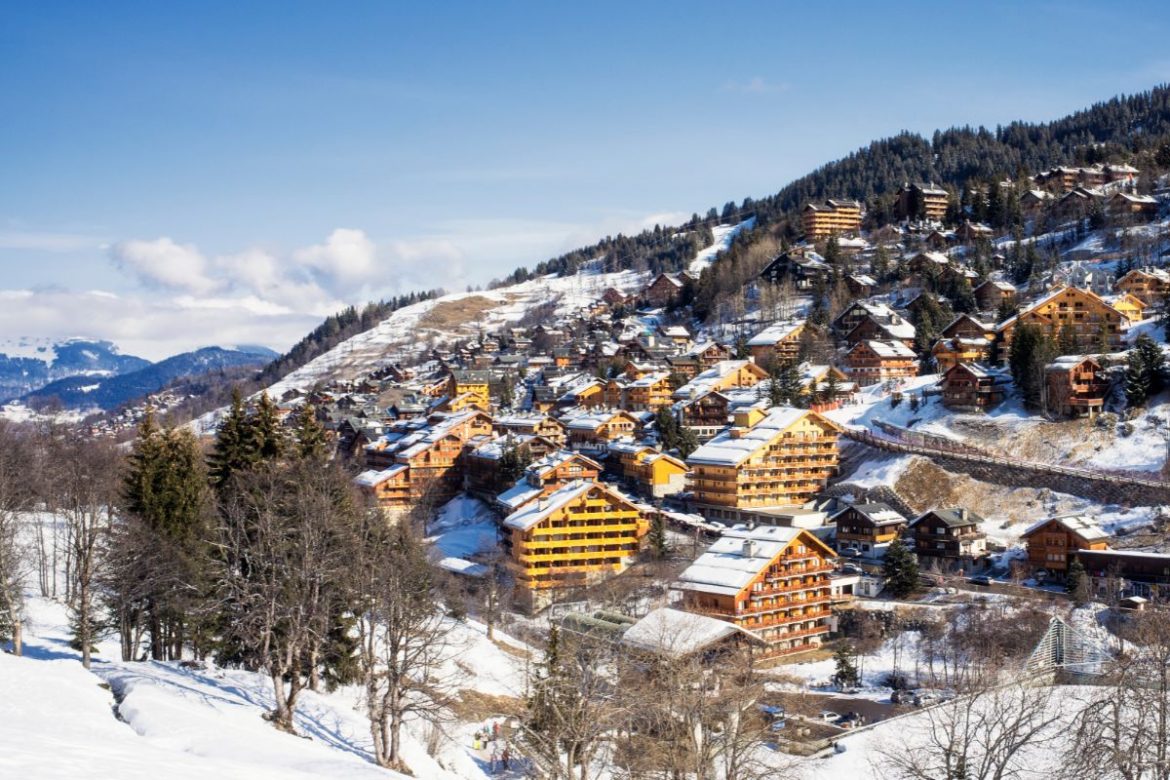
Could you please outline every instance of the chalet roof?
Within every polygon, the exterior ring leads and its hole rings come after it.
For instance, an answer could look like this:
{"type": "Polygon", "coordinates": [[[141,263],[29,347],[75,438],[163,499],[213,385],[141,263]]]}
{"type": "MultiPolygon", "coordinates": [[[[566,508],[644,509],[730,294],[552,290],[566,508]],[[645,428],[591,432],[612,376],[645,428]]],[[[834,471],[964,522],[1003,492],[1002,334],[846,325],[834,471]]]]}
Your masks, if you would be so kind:
{"type": "Polygon", "coordinates": [[[686,459],[688,463],[735,466],[747,459],[761,448],[766,446],[781,433],[805,417],[811,415],[835,430],[837,426],[814,412],[793,407],[772,407],[763,419],[750,429],[736,428],[723,431],[697,449],[686,459]]]}
{"type": "Polygon", "coordinates": [[[1157,204],[1157,200],[1151,196],[1134,194],[1123,192],[1117,192],[1111,197],[1114,199],[1120,199],[1132,203],[1146,205],[1157,204]]]}
{"type": "Polygon", "coordinates": [[[875,354],[883,358],[916,358],[916,353],[900,341],[895,340],[887,341],[866,340],[858,342],[846,355],[853,353],[864,345],[875,354]]]}
{"type": "Polygon", "coordinates": [[[650,387],[667,380],[670,376],[669,372],[662,371],[651,373],[630,382],[626,387],[638,387],[636,388],[650,387]]]}
{"type": "Polygon", "coordinates": [[[602,483],[598,483],[581,480],[576,480],[565,485],[546,497],[538,500],[514,512],[504,519],[503,525],[509,528],[526,531],[534,527],[560,509],[589,492],[596,489],[624,503],[631,503],[628,499],[602,483]]]}
{"type": "Polygon", "coordinates": [[[932,516],[937,518],[945,525],[952,528],[958,528],[981,524],[985,521],[980,515],[962,508],[950,508],[948,509],[932,509],[915,518],[909,525],[913,527],[926,518],[932,516]]]}
{"type": "Polygon", "coordinates": [[[792,335],[800,328],[804,326],[804,321],[787,321],[774,323],[758,333],[747,342],[747,346],[772,346],[792,335]]]}
{"type": "Polygon", "coordinates": [[[754,529],[729,529],[717,540],[679,576],[677,586],[685,590],[693,590],[724,595],[736,595],[751,582],[802,533],[802,529],[786,526],[761,526],[754,529]]]}
{"type": "Polygon", "coordinates": [[[490,371],[482,370],[453,370],[452,375],[458,383],[475,384],[491,383],[492,375],[490,371]]]}
{"type": "Polygon", "coordinates": [[[652,610],[625,631],[620,641],[622,645],[671,657],[680,658],[704,651],[729,637],[737,634],[758,642],[764,641],[749,631],[731,622],[708,616],[665,607],[652,610]]]}
{"type": "Polygon", "coordinates": [[[870,287],[877,286],[877,282],[872,276],[861,274],[854,274],[849,276],[849,279],[853,280],[856,284],[863,286],[868,286],[870,287]]]}
{"type": "Polygon", "coordinates": [[[876,502],[874,503],[855,504],[839,512],[830,519],[835,522],[842,515],[851,509],[865,517],[876,526],[903,524],[908,522],[907,518],[885,503],[876,502]]]}
{"type": "Polygon", "coordinates": [[[691,335],[687,328],[681,325],[672,325],[674,326],[659,327],[659,330],[662,335],[673,338],[677,337],[689,339],[691,335]]]}
{"type": "Polygon", "coordinates": [[[975,288],[976,291],[981,288],[987,285],[991,285],[1000,290],[1006,292],[1016,292],[1016,287],[1011,283],[1001,280],[987,279],[975,288]]]}
{"type": "Polygon", "coordinates": [[[1022,536],[1028,536],[1051,522],[1055,522],[1068,531],[1085,541],[1098,541],[1110,538],[1109,534],[1099,527],[1093,519],[1084,515],[1067,515],[1048,518],[1038,521],[1024,530],[1022,536]]]}
{"type": "Polygon", "coordinates": [[[682,399],[702,396],[714,389],[717,384],[725,378],[741,369],[753,361],[745,360],[728,360],[717,362],[709,368],[700,373],[691,380],[674,391],[673,398],[682,399]]]}
{"type": "Polygon", "coordinates": [[[375,487],[405,471],[408,467],[403,464],[397,464],[389,468],[382,470],[370,470],[364,471],[354,478],[354,484],[363,487],[375,487]]]}

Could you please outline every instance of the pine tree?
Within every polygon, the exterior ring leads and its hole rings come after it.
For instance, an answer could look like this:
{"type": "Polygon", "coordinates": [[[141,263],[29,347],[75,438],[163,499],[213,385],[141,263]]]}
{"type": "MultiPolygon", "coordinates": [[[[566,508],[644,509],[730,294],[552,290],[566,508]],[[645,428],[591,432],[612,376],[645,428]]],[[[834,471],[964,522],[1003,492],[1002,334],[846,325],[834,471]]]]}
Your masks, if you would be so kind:
{"type": "Polygon", "coordinates": [[[854,660],[855,655],[853,649],[850,645],[844,644],[834,654],[835,671],[833,677],[833,682],[841,688],[855,687],[861,683],[858,669],[854,660]]]}
{"type": "Polygon", "coordinates": [[[895,598],[904,598],[915,592],[919,585],[919,568],[916,558],[901,539],[896,539],[889,545],[883,563],[883,574],[886,579],[886,587],[895,598]]]}
{"type": "MultiPolygon", "coordinates": [[[[207,585],[201,581],[205,574],[206,552],[203,546],[207,537],[208,483],[203,456],[193,435],[185,429],[160,430],[149,410],[140,425],[129,460],[129,465],[123,484],[123,503],[125,511],[143,526],[149,546],[149,571],[143,573],[147,616],[152,658],[160,661],[180,657],[186,640],[190,603],[207,585]]],[[[124,551],[130,555],[143,555],[141,550],[124,551]]]]}
{"type": "Polygon", "coordinates": [[[1065,585],[1066,591],[1071,597],[1076,606],[1083,606],[1089,602],[1089,585],[1087,573],[1079,558],[1074,558],[1069,565],[1066,576],[1065,585]]]}
{"type": "Polygon", "coordinates": [[[827,404],[832,404],[841,396],[841,385],[839,380],[836,375],[834,370],[830,369],[826,378],[824,386],[821,392],[822,396],[822,401],[827,404]]]}
{"type": "Polygon", "coordinates": [[[1044,368],[1052,358],[1055,350],[1038,325],[1023,324],[1016,327],[1012,340],[1009,359],[1009,365],[1017,390],[1026,406],[1033,409],[1040,408],[1043,402],[1044,382],[1044,368]]]}
{"type": "Polygon", "coordinates": [[[661,512],[658,512],[653,516],[647,538],[647,546],[653,558],[660,561],[665,559],[668,554],[668,541],[666,533],[665,521],[661,512]]]}
{"type": "Polygon", "coordinates": [[[297,456],[303,459],[315,461],[324,461],[328,455],[328,448],[325,430],[317,418],[316,409],[312,404],[306,401],[298,411],[294,436],[294,449],[297,456]]]}
{"type": "Polygon", "coordinates": [[[249,428],[257,459],[264,462],[272,462],[277,460],[283,455],[285,448],[285,434],[281,426],[277,407],[265,391],[263,392],[249,420],[249,428]]]}
{"type": "Polygon", "coordinates": [[[1150,384],[1149,375],[1142,356],[1139,351],[1133,350],[1129,353],[1125,374],[1125,391],[1127,402],[1130,407],[1138,407],[1145,403],[1150,393],[1150,384]]]}
{"type": "Polygon", "coordinates": [[[253,440],[250,432],[247,413],[238,387],[233,387],[231,404],[228,412],[218,428],[215,445],[208,459],[208,470],[211,484],[218,488],[226,484],[233,474],[249,469],[255,462],[255,454],[252,447],[253,440]]]}

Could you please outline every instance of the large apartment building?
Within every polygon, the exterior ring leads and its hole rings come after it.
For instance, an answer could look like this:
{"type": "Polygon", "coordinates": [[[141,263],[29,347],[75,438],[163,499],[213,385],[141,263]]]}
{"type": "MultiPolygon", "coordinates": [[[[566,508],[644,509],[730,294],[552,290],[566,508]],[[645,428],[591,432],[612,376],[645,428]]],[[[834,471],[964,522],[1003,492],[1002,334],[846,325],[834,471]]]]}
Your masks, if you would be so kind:
{"type": "Polygon", "coordinates": [[[802,212],[802,223],[805,237],[812,240],[818,240],[835,234],[861,231],[861,204],[853,200],[840,200],[830,199],[821,204],[807,203],[802,212]]]}
{"type": "Polygon", "coordinates": [[[625,569],[635,558],[642,538],[648,530],[648,524],[637,506],[629,499],[603,484],[586,481],[573,481],[549,494],[527,504],[504,519],[502,527],[509,568],[516,580],[516,601],[529,610],[540,610],[553,601],[558,593],[587,586],[625,569]]]}
{"type": "Polygon", "coordinates": [[[900,219],[924,219],[934,222],[940,222],[945,218],[950,198],[946,190],[931,184],[903,184],[896,194],[895,208],[896,216],[900,219]]]}
{"type": "Polygon", "coordinates": [[[744,510],[801,505],[816,497],[838,466],[838,425],[812,411],[790,407],[774,407],[767,410],[749,408],[734,414],[734,424],[694,451],[686,460],[692,474],[693,497],[707,515],[740,520],[744,510]]]}
{"type": "Polygon", "coordinates": [[[730,529],[680,575],[676,587],[684,592],[683,604],[686,610],[728,621],[750,632],[768,644],[768,655],[788,654],[818,647],[832,629],[831,601],[829,574],[833,569],[834,551],[806,529],[779,526],[760,526],[755,529],[730,529]]]}

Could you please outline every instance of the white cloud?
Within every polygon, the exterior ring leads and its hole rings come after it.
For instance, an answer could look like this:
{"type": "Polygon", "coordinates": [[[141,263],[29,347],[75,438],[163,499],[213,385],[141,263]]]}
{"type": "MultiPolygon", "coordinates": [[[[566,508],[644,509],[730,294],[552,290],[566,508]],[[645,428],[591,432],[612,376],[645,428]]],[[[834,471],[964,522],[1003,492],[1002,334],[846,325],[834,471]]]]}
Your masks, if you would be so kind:
{"type": "Polygon", "coordinates": [[[415,290],[442,288],[454,291],[506,274],[522,264],[531,268],[541,261],[615,233],[633,234],[657,224],[678,224],[690,216],[682,213],[638,214],[607,214],[587,223],[512,219],[449,220],[423,226],[409,237],[377,241],[359,229],[336,228],[318,244],[288,251],[254,247],[237,252],[214,255],[170,237],[128,240],[106,247],[111,262],[139,287],[110,286],[118,291],[72,291],[60,288],[0,290],[0,337],[41,336],[55,338],[82,336],[112,340],[126,352],[156,359],[210,344],[259,343],[284,351],[324,318],[344,307],[415,290]]]}
{"type": "Polygon", "coordinates": [[[293,254],[294,261],[308,269],[318,278],[329,284],[343,288],[353,286],[359,287],[372,281],[378,269],[375,245],[362,230],[339,228],[333,231],[324,243],[299,250],[293,254]]]}
{"type": "Polygon", "coordinates": [[[134,240],[117,243],[110,248],[110,254],[116,264],[133,275],[144,284],[150,287],[204,294],[212,292],[221,287],[221,283],[209,276],[208,260],[192,245],[179,245],[169,238],[164,237],[154,240],[134,240]]]}

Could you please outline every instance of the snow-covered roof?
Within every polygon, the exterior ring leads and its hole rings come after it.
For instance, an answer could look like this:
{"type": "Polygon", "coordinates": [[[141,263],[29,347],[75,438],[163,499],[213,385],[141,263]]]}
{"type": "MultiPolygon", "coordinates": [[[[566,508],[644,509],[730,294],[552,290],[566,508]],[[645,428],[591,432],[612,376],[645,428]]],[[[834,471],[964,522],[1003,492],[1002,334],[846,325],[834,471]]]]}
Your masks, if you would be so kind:
{"type": "Polygon", "coordinates": [[[851,508],[864,516],[877,526],[908,523],[908,519],[885,503],[868,503],[866,504],[855,504],[842,510],[832,517],[832,521],[836,522],[839,517],[851,508]]]}
{"type": "Polygon", "coordinates": [[[772,346],[793,334],[796,330],[804,325],[804,321],[791,321],[774,323],[758,333],[747,342],[748,346],[772,346]]]}
{"type": "Polygon", "coordinates": [[[374,487],[392,478],[408,468],[405,464],[397,464],[384,470],[366,470],[359,474],[354,480],[355,484],[362,487],[374,487]]]}
{"type": "Polygon", "coordinates": [[[736,428],[723,431],[691,453],[687,459],[688,463],[720,465],[736,465],[750,457],[762,447],[766,446],[782,432],[790,427],[807,415],[813,414],[807,410],[791,407],[773,407],[763,419],[750,429],[736,428]]]}
{"type": "Polygon", "coordinates": [[[700,373],[691,380],[674,391],[673,398],[680,399],[699,397],[717,388],[718,384],[729,375],[738,371],[751,361],[743,360],[728,360],[717,362],[706,370],[700,373]]]}
{"type": "Polygon", "coordinates": [[[1034,523],[1024,531],[1022,535],[1027,536],[1050,522],[1056,522],[1070,532],[1086,541],[1097,541],[1110,538],[1109,534],[1099,527],[1092,518],[1084,515],[1067,515],[1047,518],[1034,523]]]}
{"type": "Polygon", "coordinates": [[[695,590],[723,595],[735,595],[748,585],[801,533],[801,529],[785,526],[762,526],[754,529],[729,529],[717,540],[679,576],[677,586],[685,590],[695,590]]]}
{"type": "Polygon", "coordinates": [[[630,500],[616,491],[603,484],[581,480],[576,480],[565,485],[549,495],[534,502],[508,516],[503,522],[505,527],[526,531],[536,526],[556,511],[582,496],[592,489],[598,489],[626,501],[630,500]]]}
{"type": "Polygon", "coordinates": [[[731,622],[667,607],[652,610],[625,631],[620,641],[625,646],[674,657],[683,657],[704,650],[730,636],[738,634],[760,641],[755,635],[731,622]]]}
{"type": "Polygon", "coordinates": [[[484,564],[476,563],[462,558],[452,557],[445,557],[436,562],[438,567],[454,573],[472,577],[481,578],[487,576],[489,569],[484,564]]]}
{"type": "Polygon", "coordinates": [[[887,358],[912,358],[916,357],[916,353],[900,341],[880,341],[868,340],[859,343],[849,351],[851,352],[863,344],[880,357],[887,358]]]}

